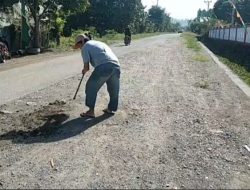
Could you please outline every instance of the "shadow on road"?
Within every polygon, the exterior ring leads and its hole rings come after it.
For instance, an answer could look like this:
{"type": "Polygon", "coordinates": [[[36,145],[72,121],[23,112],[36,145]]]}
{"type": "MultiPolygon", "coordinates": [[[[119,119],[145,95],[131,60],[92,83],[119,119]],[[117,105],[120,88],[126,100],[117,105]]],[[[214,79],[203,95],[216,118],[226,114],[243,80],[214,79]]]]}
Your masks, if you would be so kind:
{"type": "Polygon", "coordinates": [[[70,138],[75,136],[83,132],[89,128],[96,125],[101,122],[113,116],[109,114],[104,114],[100,116],[93,119],[89,118],[77,118],[72,120],[66,121],[69,117],[69,115],[63,114],[54,114],[56,115],[51,115],[47,116],[47,119],[45,123],[41,126],[37,128],[32,130],[26,131],[21,130],[17,131],[16,130],[10,131],[0,136],[0,141],[3,140],[12,140],[13,143],[20,144],[44,143],[47,143],[54,142],[70,138]]]}
{"type": "Polygon", "coordinates": [[[125,45],[123,44],[116,44],[118,45],[114,45],[114,47],[125,47],[125,45]]]}

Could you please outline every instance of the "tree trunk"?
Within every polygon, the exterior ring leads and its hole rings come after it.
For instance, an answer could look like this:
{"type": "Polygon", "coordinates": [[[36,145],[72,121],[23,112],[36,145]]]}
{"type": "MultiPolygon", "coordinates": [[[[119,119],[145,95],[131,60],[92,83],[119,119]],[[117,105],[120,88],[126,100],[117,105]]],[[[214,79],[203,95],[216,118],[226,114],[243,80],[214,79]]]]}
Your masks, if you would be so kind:
{"type": "Polygon", "coordinates": [[[34,31],[33,47],[36,48],[40,48],[40,25],[39,10],[39,4],[38,0],[34,0],[34,16],[33,14],[35,25],[34,29],[33,33],[34,31]]]}
{"type": "Polygon", "coordinates": [[[60,46],[60,32],[57,32],[56,36],[56,40],[57,46],[60,46]]]}
{"type": "Polygon", "coordinates": [[[40,21],[38,16],[36,14],[35,22],[34,35],[34,39],[33,43],[34,41],[33,47],[36,48],[40,48],[40,21]]]}

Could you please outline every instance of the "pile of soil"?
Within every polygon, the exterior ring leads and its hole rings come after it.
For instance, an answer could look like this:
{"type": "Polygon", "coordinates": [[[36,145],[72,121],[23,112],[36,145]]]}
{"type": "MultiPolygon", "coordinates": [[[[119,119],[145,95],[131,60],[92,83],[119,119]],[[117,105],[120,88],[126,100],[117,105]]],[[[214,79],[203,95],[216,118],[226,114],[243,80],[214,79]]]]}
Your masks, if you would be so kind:
{"type": "Polygon", "coordinates": [[[66,112],[69,110],[70,106],[64,101],[55,100],[57,101],[48,104],[32,111],[26,113],[20,112],[5,114],[4,113],[0,114],[0,117],[3,128],[2,129],[3,132],[0,136],[0,140],[18,138],[16,139],[24,138],[40,136],[46,137],[51,135],[55,133],[63,122],[67,120],[69,116],[66,112]]]}

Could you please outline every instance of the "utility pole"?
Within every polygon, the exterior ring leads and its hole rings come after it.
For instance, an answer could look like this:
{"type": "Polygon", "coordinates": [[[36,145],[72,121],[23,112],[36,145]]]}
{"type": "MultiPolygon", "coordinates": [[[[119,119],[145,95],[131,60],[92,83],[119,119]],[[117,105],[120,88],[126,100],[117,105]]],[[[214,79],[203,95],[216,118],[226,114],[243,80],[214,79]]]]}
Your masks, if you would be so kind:
{"type": "Polygon", "coordinates": [[[159,1],[160,0],[157,0],[157,6],[158,8],[159,1]]]}
{"type": "Polygon", "coordinates": [[[232,9],[232,13],[231,24],[234,25],[235,25],[235,15],[236,11],[235,0],[230,0],[230,2],[233,8],[232,9]]]}
{"type": "Polygon", "coordinates": [[[212,0],[204,0],[204,3],[208,4],[207,5],[207,11],[209,11],[210,7],[210,3],[212,3],[212,0]]]}

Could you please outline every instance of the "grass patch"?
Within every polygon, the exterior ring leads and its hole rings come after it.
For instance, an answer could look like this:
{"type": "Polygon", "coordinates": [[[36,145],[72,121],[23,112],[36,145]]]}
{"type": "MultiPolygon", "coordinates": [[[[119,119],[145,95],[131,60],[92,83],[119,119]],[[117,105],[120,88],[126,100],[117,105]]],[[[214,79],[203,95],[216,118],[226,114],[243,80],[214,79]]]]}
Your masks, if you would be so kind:
{"type": "Polygon", "coordinates": [[[195,34],[191,33],[184,33],[181,35],[185,40],[187,42],[185,42],[188,48],[192,49],[197,52],[198,52],[202,49],[201,48],[200,44],[199,44],[195,34]]]}
{"type": "Polygon", "coordinates": [[[209,87],[209,83],[206,81],[201,81],[196,83],[195,82],[195,86],[199,88],[206,89],[210,88],[209,87]]]}
{"type": "Polygon", "coordinates": [[[194,61],[203,62],[208,62],[209,61],[208,57],[200,54],[198,54],[194,56],[193,59],[194,61]]]}
{"type": "Polygon", "coordinates": [[[204,44],[214,53],[217,55],[221,62],[228,66],[231,70],[250,86],[250,47],[239,43],[235,43],[226,41],[216,40],[205,38],[203,39],[202,39],[204,44]]]}
{"type": "Polygon", "coordinates": [[[193,33],[183,33],[181,36],[185,39],[185,43],[187,46],[187,48],[193,49],[193,50],[198,53],[192,58],[194,61],[203,62],[207,62],[209,61],[208,57],[199,53],[200,52],[202,48],[200,44],[198,43],[197,36],[193,33]]]}
{"type": "MultiPolygon", "coordinates": [[[[56,49],[62,51],[70,50],[74,44],[76,36],[81,33],[84,33],[84,31],[77,31],[70,37],[61,37],[61,45],[56,47],[54,43],[51,44],[51,47],[56,49]]],[[[95,37],[92,39],[96,40],[101,41],[109,45],[120,42],[124,43],[123,42],[124,38],[124,34],[116,33],[111,33],[102,37],[102,38],[93,36],[95,37]]],[[[147,37],[154,36],[162,34],[166,34],[164,33],[156,32],[158,33],[146,33],[136,34],[132,35],[132,43],[133,41],[134,40],[139,39],[147,37]]]]}
{"type": "Polygon", "coordinates": [[[226,65],[236,74],[250,86],[250,71],[249,71],[243,66],[237,63],[233,62],[226,58],[220,57],[219,56],[220,61],[224,63],[226,65]]]}

